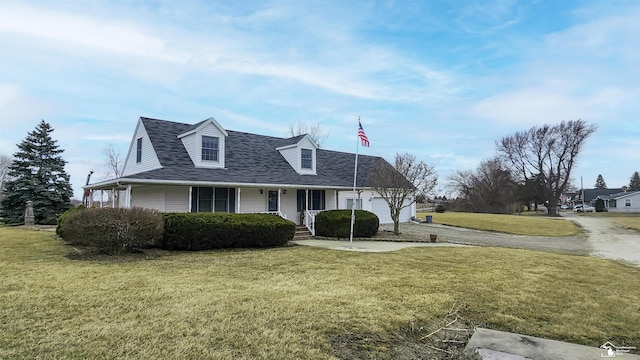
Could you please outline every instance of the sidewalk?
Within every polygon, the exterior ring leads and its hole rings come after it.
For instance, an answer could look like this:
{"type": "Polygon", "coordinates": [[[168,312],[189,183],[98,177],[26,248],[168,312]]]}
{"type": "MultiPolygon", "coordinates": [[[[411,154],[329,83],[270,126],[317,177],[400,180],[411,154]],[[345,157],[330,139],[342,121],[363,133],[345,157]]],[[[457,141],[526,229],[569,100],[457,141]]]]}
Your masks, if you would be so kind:
{"type": "MultiPolygon", "coordinates": [[[[607,358],[614,358],[624,360],[640,360],[640,356],[621,352],[615,355],[615,347],[610,354],[607,349],[593,347],[534,337],[481,328],[477,328],[467,345],[466,350],[475,351],[480,354],[483,360],[554,360],[561,359],[584,360],[593,360],[607,358]]],[[[620,346],[630,344],[617,344],[619,349],[624,349],[620,346]]]]}
{"type": "Polygon", "coordinates": [[[367,252],[386,252],[395,251],[410,247],[465,247],[466,245],[438,242],[434,243],[428,242],[408,242],[386,241],[353,241],[350,248],[349,240],[315,240],[297,240],[292,242],[299,245],[312,246],[336,250],[356,251],[367,252]]]}

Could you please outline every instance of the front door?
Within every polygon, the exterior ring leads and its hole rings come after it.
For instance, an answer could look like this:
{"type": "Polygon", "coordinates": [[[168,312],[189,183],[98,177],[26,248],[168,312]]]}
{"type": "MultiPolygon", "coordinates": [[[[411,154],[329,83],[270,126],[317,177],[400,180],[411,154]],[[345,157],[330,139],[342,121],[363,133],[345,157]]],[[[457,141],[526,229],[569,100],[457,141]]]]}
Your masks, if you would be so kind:
{"type": "Polygon", "coordinates": [[[268,211],[278,211],[278,191],[273,190],[269,190],[268,193],[268,211]]]}

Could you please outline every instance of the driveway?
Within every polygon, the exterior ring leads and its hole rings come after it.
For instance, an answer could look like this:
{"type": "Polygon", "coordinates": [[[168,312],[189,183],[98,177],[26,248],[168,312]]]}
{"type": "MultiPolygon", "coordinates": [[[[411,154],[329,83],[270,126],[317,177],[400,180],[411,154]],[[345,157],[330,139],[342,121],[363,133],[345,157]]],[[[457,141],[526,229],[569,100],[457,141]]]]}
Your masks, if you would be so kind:
{"type": "Polygon", "coordinates": [[[437,244],[425,243],[430,233],[438,235],[438,245],[443,243],[482,246],[491,246],[537,250],[582,255],[588,255],[626,262],[640,267],[640,233],[617,227],[606,218],[598,218],[580,214],[562,213],[564,218],[575,222],[585,230],[581,235],[567,237],[553,237],[525,236],[474,230],[436,224],[426,224],[404,223],[400,226],[401,236],[397,237],[392,233],[393,225],[389,224],[380,225],[380,231],[374,238],[366,241],[354,240],[353,249],[348,249],[348,240],[337,241],[325,239],[298,241],[299,244],[318,246],[335,249],[362,251],[392,251],[407,247],[426,246],[433,246],[437,244]]]}
{"type": "Polygon", "coordinates": [[[636,231],[631,230],[618,227],[606,218],[588,216],[570,213],[562,215],[567,219],[573,221],[579,225],[588,232],[588,241],[591,249],[589,255],[605,258],[625,261],[640,267],[640,234],[636,231]]]}

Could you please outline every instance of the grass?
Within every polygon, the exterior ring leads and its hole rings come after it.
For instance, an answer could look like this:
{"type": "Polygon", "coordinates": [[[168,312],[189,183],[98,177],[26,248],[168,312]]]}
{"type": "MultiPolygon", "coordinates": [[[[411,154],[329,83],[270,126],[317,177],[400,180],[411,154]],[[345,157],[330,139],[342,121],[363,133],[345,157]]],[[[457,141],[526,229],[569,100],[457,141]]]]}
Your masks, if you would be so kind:
{"type": "Polygon", "coordinates": [[[600,212],[598,213],[585,213],[584,216],[605,217],[610,221],[623,228],[625,228],[640,231],[640,213],[627,213],[605,212],[600,212]]]}
{"type": "Polygon", "coordinates": [[[432,215],[434,223],[468,228],[480,230],[491,231],[520,235],[560,237],[577,235],[580,231],[578,227],[571,221],[555,218],[534,216],[506,215],[473,213],[451,212],[443,213],[418,213],[416,217],[424,219],[426,215],[432,215]]]}
{"type": "Polygon", "coordinates": [[[332,359],[338,356],[375,359],[402,358],[402,350],[421,340],[452,308],[464,305],[462,315],[468,324],[596,346],[608,340],[620,345],[635,346],[640,345],[640,269],[600,259],[521,250],[490,248],[416,248],[390,253],[345,252],[299,246],[259,250],[204,252],[154,252],[112,258],[99,256],[87,258],[68,255],[74,251],[48,232],[0,226],[0,359],[46,358],[57,359],[88,358],[332,359]]]}

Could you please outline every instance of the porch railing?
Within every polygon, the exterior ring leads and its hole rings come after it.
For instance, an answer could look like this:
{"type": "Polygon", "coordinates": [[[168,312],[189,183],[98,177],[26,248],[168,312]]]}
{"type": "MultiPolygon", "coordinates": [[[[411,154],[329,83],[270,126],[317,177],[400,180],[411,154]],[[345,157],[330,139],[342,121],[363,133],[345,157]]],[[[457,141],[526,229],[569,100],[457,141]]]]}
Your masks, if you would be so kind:
{"type": "Polygon", "coordinates": [[[304,222],[305,228],[306,226],[314,237],[315,235],[315,216],[323,210],[305,210],[304,222]]]}

